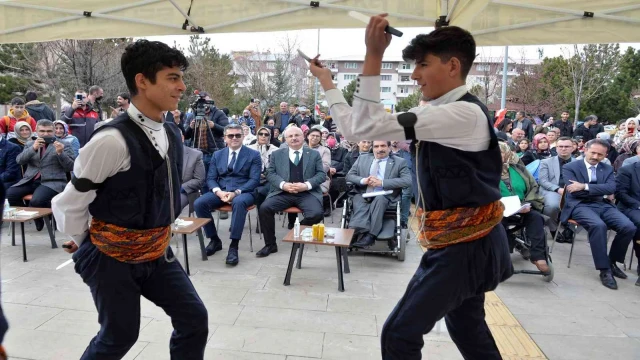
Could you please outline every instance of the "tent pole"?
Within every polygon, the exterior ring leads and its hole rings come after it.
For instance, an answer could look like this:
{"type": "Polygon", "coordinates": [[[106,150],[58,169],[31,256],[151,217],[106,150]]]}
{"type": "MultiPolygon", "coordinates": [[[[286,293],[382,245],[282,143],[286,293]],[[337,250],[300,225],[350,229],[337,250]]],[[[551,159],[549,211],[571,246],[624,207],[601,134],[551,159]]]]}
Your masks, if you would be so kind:
{"type": "MultiPolygon", "coordinates": [[[[314,115],[314,120],[315,118],[315,110],[316,106],[318,103],[318,80],[316,77],[314,80],[315,84],[314,99],[313,111],[314,115]]],[[[320,29],[318,29],[317,32],[317,54],[320,54],[320,29]]]]}
{"type": "Polygon", "coordinates": [[[178,4],[176,4],[174,0],[169,0],[170,3],[187,19],[190,25],[196,28],[198,28],[199,27],[187,13],[180,8],[178,4]]]}
{"type": "MultiPolygon", "coordinates": [[[[573,15],[582,18],[585,16],[585,11],[560,8],[530,4],[522,3],[515,3],[503,0],[492,0],[492,3],[526,9],[538,10],[554,12],[561,14],[573,15]]],[[[597,18],[601,18],[625,22],[640,23],[640,19],[634,19],[621,16],[607,15],[612,12],[619,12],[624,10],[614,11],[615,9],[592,13],[592,17],[597,18]]],[[[631,6],[637,8],[637,5],[625,6],[625,10],[630,10],[631,6]]]]}
{"type": "Polygon", "coordinates": [[[446,18],[446,22],[449,22],[452,14],[456,7],[459,1],[460,0],[454,0],[452,7],[448,11],[446,18]]]}
{"type": "Polygon", "coordinates": [[[508,70],[508,46],[505,46],[504,54],[503,75],[502,79],[501,100],[501,109],[505,109],[506,107],[507,82],[508,78],[507,74],[508,70]]]}

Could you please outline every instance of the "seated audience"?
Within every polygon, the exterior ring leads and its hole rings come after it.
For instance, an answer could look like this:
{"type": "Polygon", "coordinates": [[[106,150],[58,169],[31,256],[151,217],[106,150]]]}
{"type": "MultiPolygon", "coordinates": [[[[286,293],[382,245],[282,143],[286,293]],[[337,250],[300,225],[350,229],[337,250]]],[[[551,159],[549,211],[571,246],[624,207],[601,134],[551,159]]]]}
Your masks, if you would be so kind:
{"type": "Polygon", "coordinates": [[[326,174],[323,168],[322,159],[319,153],[303,146],[303,134],[300,128],[290,127],[284,133],[289,148],[282,148],[272,153],[267,171],[267,179],[271,187],[266,199],[259,208],[261,230],[264,234],[265,246],[256,253],[256,257],[264,257],[277,251],[277,247],[275,235],[275,213],[293,206],[297,207],[302,211],[304,218],[301,225],[313,225],[321,222],[323,218],[322,205],[322,193],[320,186],[326,179],[326,174]]]}
{"type": "Polygon", "coordinates": [[[623,142],[629,138],[638,139],[639,135],[637,129],[637,118],[628,118],[624,124],[624,128],[618,131],[614,137],[614,141],[615,145],[619,148],[621,147],[623,142]]]}
{"type": "Polygon", "coordinates": [[[627,166],[623,166],[619,171],[616,177],[616,189],[615,196],[618,201],[617,208],[631,220],[636,227],[636,231],[632,238],[634,251],[639,263],[636,268],[637,275],[639,276],[635,284],[636,286],[640,286],[640,162],[636,162],[627,166]]]}
{"type": "Polygon", "coordinates": [[[582,155],[582,152],[580,148],[578,140],[574,138],[572,138],[572,157],[577,158],[582,155]]]}
{"type": "Polygon", "coordinates": [[[0,133],[5,137],[10,138],[13,136],[16,124],[20,122],[26,122],[33,130],[36,126],[36,121],[31,117],[26,109],[24,99],[17,97],[11,100],[11,106],[8,114],[0,119],[0,133]]]}
{"type": "Polygon", "coordinates": [[[10,142],[4,137],[0,136],[0,186],[7,189],[16,183],[22,176],[21,168],[16,161],[17,157],[22,151],[20,147],[10,142]]]}
{"type": "Polygon", "coordinates": [[[513,128],[513,124],[512,120],[508,118],[504,118],[502,122],[498,125],[497,129],[498,131],[497,135],[505,135],[501,138],[508,140],[510,138],[512,129],[513,128]]]}
{"type": "MultiPolygon", "coordinates": [[[[311,128],[307,134],[307,141],[308,147],[319,152],[321,157],[325,174],[328,174],[331,164],[331,153],[329,149],[321,145],[322,137],[322,133],[320,129],[316,128],[311,128]]],[[[331,215],[332,207],[328,196],[323,196],[323,203],[324,217],[327,217],[331,215]]],[[[320,186],[322,193],[328,193],[331,181],[328,175],[325,180],[320,186]]],[[[295,221],[296,214],[289,214],[289,223],[291,227],[295,221]]]]}
{"type": "Polygon", "coordinates": [[[567,183],[565,203],[561,213],[561,221],[565,222],[572,219],[587,230],[590,245],[596,269],[600,270],[600,280],[605,287],[612,289],[617,289],[617,283],[613,276],[624,279],[628,276],[616,265],[617,261],[624,264],[626,251],[637,229],[631,221],[618,210],[605,196],[615,194],[616,184],[612,167],[602,163],[608,149],[608,143],[602,140],[594,139],[587,143],[584,161],[575,161],[563,166],[563,177],[567,183]],[[611,244],[609,253],[607,256],[607,231],[610,227],[617,233],[611,244]]]}
{"type": "MultiPolygon", "coordinates": [[[[182,179],[181,190],[180,188],[181,206],[183,210],[189,203],[189,195],[199,192],[203,185],[206,179],[206,174],[202,152],[196,149],[183,145],[182,179]]],[[[182,137],[184,143],[184,134],[182,137]]],[[[195,203],[194,205],[194,212],[195,210],[195,203]]]]}
{"type": "Polygon", "coordinates": [[[547,139],[549,143],[549,146],[552,156],[556,156],[557,154],[555,148],[557,144],[557,141],[559,137],[559,129],[553,128],[549,128],[547,134],[546,132],[547,139]]]}
{"type": "MultiPolygon", "coordinates": [[[[558,226],[558,222],[560,211],[560,205],[561,197],[564,192],[564,186],[568,184],[563,177],[562,167],[576,159],[571,156],[572,144],[571,139],[567,137],[560,137],[557,142],[556,148],[558,155],[541,161],[538,180],[541,193],[544,198],[544,205],[543,214],[549,217],[547,224],[553,238],[555,238],[558,226]]],[[[556,241],[561,243],[566,242],[572,242],[572,234],[568,228],[564,233],[558,235],[556,241]]]]}
{"type": "Polygon", "coordinates": [[[607,157],[611,164],[614,164],[619,154],[615,146],[610,134],[606,132],[601,132],[596,135],[596,138],[604,140],[608,142],[609,144],[609,151],[607,157]]]}
{"type": "MultiPolygon", "coordinates": [[[[269,138],[272,136],[269,127],[259,127],[257,132],[258,138],[257,142],[247,146],[251,149],[257,151],[260,155],[262,163],[260,179],[260,183],[254,192],[255,202],[256,206],[259,208],[269,193],[270,186],[267,181],[266,176],[266,170],[269,164],[271,154],[279,148],[269,142],[269,138]]],[[[256,227],[258,233],[260,232],[258,224],[256,227]]]]}
{"type": "Polygon", "coordinates": [[[15,124],[14,132],[8,135],[7,138],[10,142],[19,146],[21,150],[22,150],[28,141],[33,140],[32,138],[33,132],[33,128],[28,123],[23,121],[20,121],[15,124]]]}
{"type": "Polygon", "coordinates": [[[536,160],[541,160],[546,159],[552,156],[549,147],[549,143],[545,134],[540,133],[534,136],[533,143],[533,149],[526,152],[521,158],[524,165],[528,165],[532,162],[536,160]]]}
{"type": "Polygon", "coordinates": [[[633,138],[628,138],[622,142],[620,149],[620,153],[615,162],[613,163],[614,171],[617,172],[619,168],[623,166],[624,161],[630,158],[634,157],[637,152],[638,145],[640,144],[640,140],[633,138]]]}
{"type": "MultiPolygon", "coordinates": [[[[405,230],[408,226],[408,222],[410,211],[411,204],[411,200],[413,197],[413,190],[412,186],[418,186],[414,184],[412,180],[412,185],[408,187],[402,189],[401,210],[401,227],[405,230]]],[[[410,152],[406,150],[401,148],[401,145],[399,141],[392,141],[390,148],[390,155],[398,156],[402,158],[406,161],[410,171],[413,179],[415,179],[414,163],[410,152]]]]}
{"type": "MultiPolygon", "coordinates": [[[[640,161],[640,141],[636,141],[635,144],[634,148],[629,149],[631,152],[628,157],[625,158],[620,166],[616,169],[616,173],[623,167],[633,164],[640,161]]],[[[616,164],[614,161],[614,168],[616,164]]]]}
{"type": "Polygon", "coordinates": [[[520,158],[521,158],[527,154],[531,148],[530,141],[526,138],[522,138],[524,139],[520,139],[517,143],[517,147],[515,150],[516,155],[520,158]]]}
{"type": "Polygon", "coordinates": [[[207,176],[207,185],[211,190],[197,199],[194,206],[198,218],[208,218],[212,220],[204,226],[205,234],[211,240],[206,248],[207,255],[211,256],[222,249],[222,242],[217,232],[211,213],[218,208],[229,203],[232,207],[230,238],[231,242],[225,264],[237,265],[239,261],[238,252],[238,246],[244,227],[248,207],[254,204],[254,190],[259,185],[261,165],[260,154],[243,145],[243,130],[239,125],[227,125],[224,131],[227,147],[214,153],[212,159],[207,176]]]}
{"type": "Polygon", "coordinates": [[[344,165],[344,174],[348,173],[351,168],[361,154],[366,154],[371,152],[372,142],[367,140],[363,140],[358,142],[356,146],[352,146],[352,150],[345,156],[344,165]]]}
{"type": "Polygon", "coordinates": [[[55,134],[56,138],[65,143],[72,148],[72,149],[76,158],[78,156],[80,148],[79,140],[68,132],[68,126],[63,120],[57,120],[53,122],[55,127],[55,134]]]}
{"type": "Polygon", "coordinates": [[[525,131],[520,128],[513,128],[511,132],[511,140],[507,143],[513,148],[511,149],[517,151],[521,140],[526,138],[528,140],[526,136],[525,131]]]}
{"type": "Polygon", "coordinates": [[[348,152],[346,149],[340,146],[338,141],[335,136],[335,133],[330,133],[327,138],[326,143],[331,153],[331,167],[329,168],[329,172],[332,177],[329,192],[332,200],[336,205],[338,207],[342,207],[342,204],[337,197],[342,193],[346,192],[346,183],[344,165],[344,160],[348,152]]]}
{"type": "Polygon", "coordinates": [[[252,134],[251,129],[250,127],[245,124],[244,124],[242,125],[241,126],[241,130],[242,128],[244,138],[243,143],[243,145],[248,145],[252,142],[256,140],[256,136],[252,134]]]}
{"type": "MultiPolygon", "coordinates": [[[[54,133],[54,125],[50,120],[42,119],[37,124],[36,131],[38,135],[38,139],[27,142],[23,150],[16,158],[17,163],[21,165],[28,165],[23,178],[7,190],[7,198],[11,206],[24,206],[23,197],[32,194],[32,199],[29,203],[29,207],[50,208],[52,198],[63,190],[67,183],[67,174],[73,170],[75,156],[72,149],[64,143],[56,140],[54,133]]],[[[38,231],[42,230],[44,223],[41,218],[34,220],[38,231]]]]}
{"type": "Polygon", "coordinates": [[[384,212],[392,202],[401,201],[402,189],[410,187],[412,183],[411,174],[407,162],[399,156],[389,156],[390,150],[390,142],[384,141],[373,141],[373,154],[364,154],[359,157],[349,171],[346,178],[348,182],[354,184],[353,207],[349,227],[356,230],[360,237],[352,246],[359,248],[366,248],[374,244],[377,237],[382,230],[384,212]],[[383,190],[394,190],[390,195],[379,195],[372,198],[364,198],[363,194],[383,190]]]}
{"type": "MultiPolygon", "coordinates": [[[[549,269],[545,255],[546,237],[544,229],[545,220],[541,212],[544,206],[544,199],[538,192],[538,185],[535,180],[525,167],[520,164],[518,159],[507,144],[499,142],[503,163],[503,167],[500,185],[500,190],[503,197],[516,196],[520,199],[521,203],[529,203],[531,206],[520,211],[519,215],[525,228],[527,238],[531,244],[531,255],[530,260],[541,272],[548,273],[549,269]]],[[[507,224],[509,219],[503,219],[503,224],[507,224]]]]}

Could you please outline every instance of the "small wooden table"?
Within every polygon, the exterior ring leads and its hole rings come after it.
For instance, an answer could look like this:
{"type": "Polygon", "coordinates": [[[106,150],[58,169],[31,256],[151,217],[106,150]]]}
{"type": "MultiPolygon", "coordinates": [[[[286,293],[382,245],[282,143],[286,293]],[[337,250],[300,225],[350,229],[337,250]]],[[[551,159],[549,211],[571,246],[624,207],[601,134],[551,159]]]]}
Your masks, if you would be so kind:
{"type": "Polygon", "coordinates": [[[190,275],[189,263],[188,260],[187,239],[187,235],[196,232],[199,240],[201,250],[202,260],[204,261],[208,260],[206,253],[204,242],[204,237],[202,231],[202,227],[206,225],[212,219],[185,217],[178,218],[184,221],[189,221],[193,222],[192,224],[174,229],[173,232],[175,234],[182,234],[183,242],[184,254],[184,258],[186,270],[188,275],[190,275]]]}
{"type": "MultiPolygon", "coordinates": [[[[344,272],[349,273],[350,271],[348,262],[347,249],[354,234],[354,229],[330,228],[325,226],[325,230],[331,230],[335,232],[335,237],[325,237],[324,242],[308,240],[303,240],[302,237],[294,238],[294,229],[290,230],[283,239],[283,242],[292,242],[292,250],[284,282],[285,286],[289,286],[297,250],[300,249],[298,256],[298,262],[296,266],[299,270],[301,267],[301,261],[305,244],[331,246],[335,247],[338,273],[338,290],[344,292],[343,265],[344,260],[344,272]]],[[[300,226],[300,232],[307,228],[311,228],[311,226],[300,226]]]]}
{"type": "Polygon", "coordinates": [[[55,239],[55,232],[52,225],[53,221],[52,210],[49,208],[16,207],[15,208],[15,212],[20,211],[37,212],[36,214],[27,216],[3,217],[3,222],[10,222],[12,227],[12,246],[15,246],[15,224],[20,222],[23,252],[23,261],[26,262],[27,260],[26,245],[24,225],[25,222],[45,217],[49,217],[43,220],[47,228],[50,237],[52,248],[58,248],[55,239]]]}

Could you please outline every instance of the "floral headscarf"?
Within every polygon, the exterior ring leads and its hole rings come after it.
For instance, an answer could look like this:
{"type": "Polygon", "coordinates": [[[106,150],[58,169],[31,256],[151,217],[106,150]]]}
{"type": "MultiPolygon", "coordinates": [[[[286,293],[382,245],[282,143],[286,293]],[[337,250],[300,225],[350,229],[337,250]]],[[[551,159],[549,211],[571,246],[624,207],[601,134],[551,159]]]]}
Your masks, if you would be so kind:
{"type": "Polygon", "coordinates": [[[509,170],[510,166],[519,163],[520,160],[517,155],[513,152],[508,144],[504,142],[499,142],[499,145],[503,161],[502,173],[501,178],[505,179],[509,178],[509,170]]]}
{"type": "Polygon", "coordinates": [[[634,118],[628,118],[625,123],[625,132],[629,131],[628,130],[628,126],[630,122],[634,122],[635,126],[636,125],[633,131],[633,135],[635,136],[638,130],[638,119],[634,118]]]}
{"type": "Polygon", "coordinates": [[[624,140],[621,147],[624,153],[630,154],[632,155],[635,153],[631,151],[637,147],[638,139],[632,138],[626,138],[628,139],[624,140]]]}

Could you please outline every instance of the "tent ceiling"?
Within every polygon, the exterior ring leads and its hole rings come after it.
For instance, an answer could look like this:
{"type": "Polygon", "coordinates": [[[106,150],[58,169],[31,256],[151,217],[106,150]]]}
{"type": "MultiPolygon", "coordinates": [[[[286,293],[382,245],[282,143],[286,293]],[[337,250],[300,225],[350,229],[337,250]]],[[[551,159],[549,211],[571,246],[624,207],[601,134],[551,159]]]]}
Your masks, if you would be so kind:
{"type": "MultiPolygon", "coordinates": [[[[347,16],[347,10],[356,10],[368,14],[387,12],[391,14],[390,21],[395,27],[424,27],[428,32],[439,17],[448,18],[450,25],[458,25],[473,32],[479,45],[522,45],[570,43],[640,42],[640,0],[329,0],[319,1],[319,7],[314,7],[308,0],[193,0],[189,23],[207,33],[249,32],[325,28],[343,28],[364,27],[361,23],[347,16]]],[[[0,0],[0,43],[31,42],[61,39],[79,39],[192,34],[192,28],[182,29],[191,0],[37,0],[0,0]]]]}

